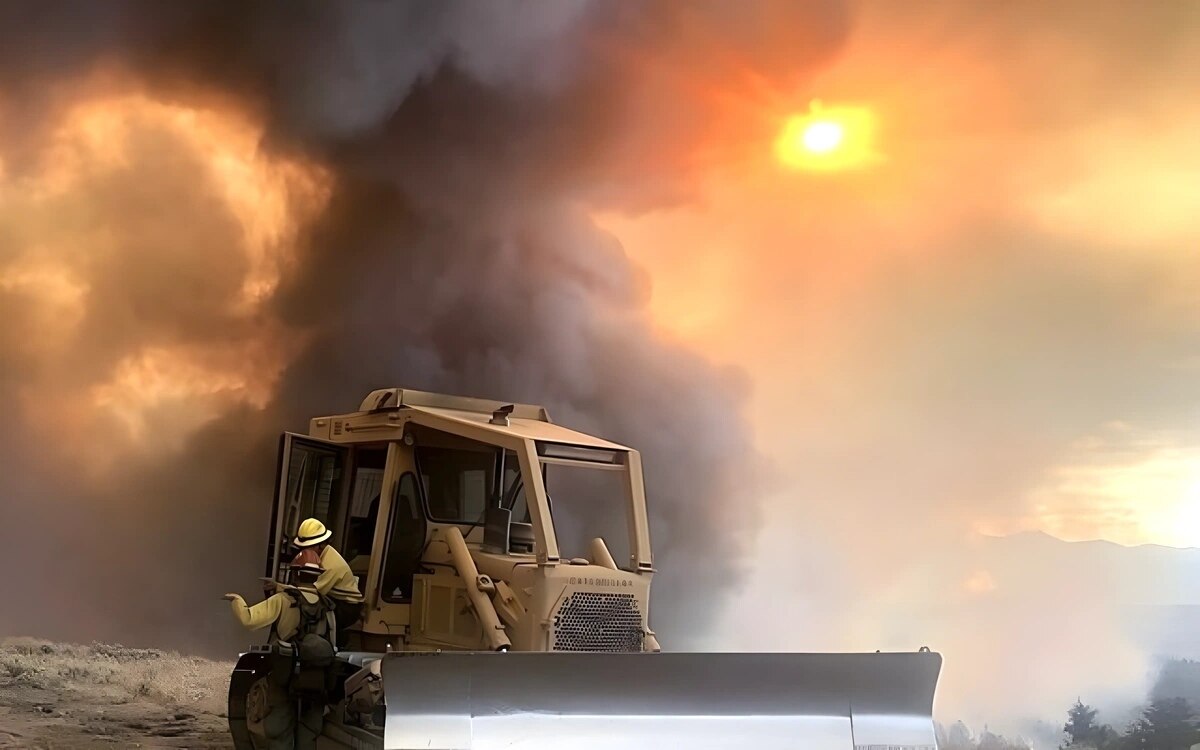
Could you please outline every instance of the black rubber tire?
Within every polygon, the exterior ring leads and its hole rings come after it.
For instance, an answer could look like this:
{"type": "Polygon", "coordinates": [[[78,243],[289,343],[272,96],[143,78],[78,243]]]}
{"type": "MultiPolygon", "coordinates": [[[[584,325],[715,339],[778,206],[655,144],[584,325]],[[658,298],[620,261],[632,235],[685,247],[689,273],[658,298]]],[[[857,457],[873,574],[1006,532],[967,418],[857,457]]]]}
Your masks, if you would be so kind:
{"type": "Polygon", "coordinates": [[[235,750],[257,750],[246,723],[247,698],[252,685],[269,672],[269,654],[262,652],[249,652],[241,655],[231,675],[227,707],[228,725],[235,750]]]}

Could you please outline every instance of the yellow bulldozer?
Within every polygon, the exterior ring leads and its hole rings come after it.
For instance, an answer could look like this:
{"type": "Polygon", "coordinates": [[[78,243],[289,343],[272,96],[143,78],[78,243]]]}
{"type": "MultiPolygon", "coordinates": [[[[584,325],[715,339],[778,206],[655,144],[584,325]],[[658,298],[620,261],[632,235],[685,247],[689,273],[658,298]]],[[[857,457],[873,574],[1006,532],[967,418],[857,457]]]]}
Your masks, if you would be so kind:
{"type": "MultiPolygon", "coordinates": [[[[935,750],[932,704],[942,657],[925,649],[906,653],[696,653],[663,651],[648,618],[654,568],[640,454],[634,449],[560,426],[541,407],[388,387],[369,394],[356,412],[311,419],[307,435],[285,433],[281,439],[275,501],[266,552],[266,577],[271,582],[288,582],[289,543],[304,518],[317,517],[334,533],[331,542],[350,562],[366,604],[337,657],[337,688],[330,694],[320,745],[324,747],[399,750],[551,750],[645,750],[652,748],[788,750],[935,750]],[[610,503],[628,537],[618,541],[594,536],[577,557],[564,554],[563,522],[573,501],[610,503]],[[602,478],[603,501],[594,489],[552,499],[548,486],[575,488],[602,478]]],[[[265,681],[271,662],[267,646],[242,653],[231,678],[228,713],[231,733],[237,750],[264,748],[265,681]]]]}

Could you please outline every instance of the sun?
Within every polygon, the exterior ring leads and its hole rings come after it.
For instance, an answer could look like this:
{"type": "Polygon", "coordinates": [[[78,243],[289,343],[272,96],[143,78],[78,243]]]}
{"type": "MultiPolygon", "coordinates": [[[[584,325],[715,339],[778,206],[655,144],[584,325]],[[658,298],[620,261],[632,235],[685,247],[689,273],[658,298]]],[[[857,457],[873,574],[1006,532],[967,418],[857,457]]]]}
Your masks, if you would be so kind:
{"type": "Polygon", "coordinates": [[[820,154],[828,153],[836,149],[842,143],[844,136],[844,129],[839,123],[830,121],[818,121],[810,124],[803,131],[802,140],[804,148],[813,153],[820,154]]]}
{"type": "Polygon", "coordinates": [[[812,171],[836,171],[860,168],[876,162],[880,158],[875,146],[875,120],[872,112],[864,107],[844,105],[825,107],[819,102],[813,102],[808,113],[788,117],[775,143],[776,156],[783,165],[792,169],[812,171]]]}

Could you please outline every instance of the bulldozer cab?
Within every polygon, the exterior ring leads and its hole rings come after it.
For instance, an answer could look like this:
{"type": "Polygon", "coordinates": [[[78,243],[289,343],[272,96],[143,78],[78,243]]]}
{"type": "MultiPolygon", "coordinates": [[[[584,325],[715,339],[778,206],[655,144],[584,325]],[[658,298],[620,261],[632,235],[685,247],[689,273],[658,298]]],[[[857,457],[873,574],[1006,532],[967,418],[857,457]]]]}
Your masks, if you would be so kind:
{"type": "MultiPolygon", "coordinates": [[[[563,567],[580,574],[563,579],[596,579],[597,567],[614,573],[613,582],[639,600],[638,631],[646,632],[646,599],[653,569],[639,455],[635,450],[553,424],[544,407],[462,398],[395,388],[371,392],[357,412],[312,419],[308,435],[285,433],[281,439],[266,576],[287,580],[291,543],[301,520],[318,517],[332,532],[330,542],[350,564],[365,600],[365,616],[357,631],[361,649],[518,648],[539,651],[544,645],[532,624],[519,622],[538,596],[562,597],[563,591],[544,591],[548,569],[563,567]],[[616,541],[623,551],[619,565],[605,542],[594,538],[586,549],[562,553],[547,481],[552,469],[559,475],[604,473],[608,512],[620,505],[624,538],[616,541]],[[481,575],[500,629],[479,616],[473,599],[481,575]]],[[[616,512],[601,514],[610,529],[616,512]]],[[[567,486],[576,487],[579,477],[567,477],[567,486]]]]}

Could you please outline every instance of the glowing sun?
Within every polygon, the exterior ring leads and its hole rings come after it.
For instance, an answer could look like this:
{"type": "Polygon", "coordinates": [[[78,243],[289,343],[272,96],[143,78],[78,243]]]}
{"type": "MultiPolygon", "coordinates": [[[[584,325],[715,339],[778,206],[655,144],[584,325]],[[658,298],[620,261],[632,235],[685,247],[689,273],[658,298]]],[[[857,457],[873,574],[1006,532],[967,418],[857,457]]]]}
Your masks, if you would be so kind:
{"type": "Polygon", "coordinates": [[[784,124],[775,144],[776,157],[788,168],[818,171],[844,170],[864,166],[878,160],[878,155],[874,146],[874,117],[870,111],[862,107],[840,106],[825,108],[818,102],[814,102],[808,113],[789,117],[784,124]]]}
{"type": "Polygon", "coordinates": [[[803,130],[802,139],[803,145],[808,151],[819,154],[831,152],[841,144],[844,136],[844,129],[838,122],[824,121],[818,121],[810,124],[803,130]]]}

